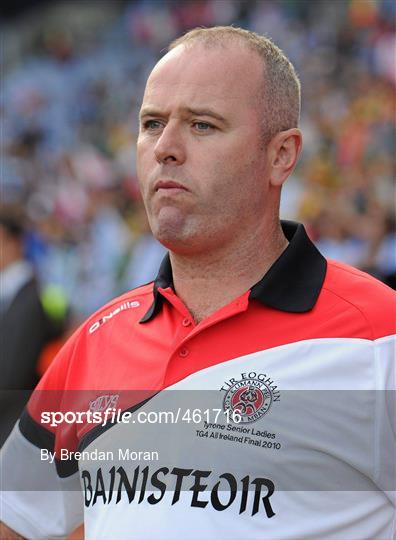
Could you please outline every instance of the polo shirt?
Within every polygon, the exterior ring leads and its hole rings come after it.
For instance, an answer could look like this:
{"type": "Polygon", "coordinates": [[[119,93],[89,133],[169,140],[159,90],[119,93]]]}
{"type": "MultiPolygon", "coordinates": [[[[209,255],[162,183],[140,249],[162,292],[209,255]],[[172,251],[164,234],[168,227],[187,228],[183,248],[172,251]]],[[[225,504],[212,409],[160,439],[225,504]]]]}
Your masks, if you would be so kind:
{"type": "Polygon", "coordinates": [[[174,290],[169,256],[165,257],[155,281],[124,294],[93,314],[71,337],[41,380],[2,451],[2,520],[22,535],[34,539],[63,537],[84,519],[87,539],[264,539],[389,539],[395,536],[396,506],[395,292],[367,274],[341,263],[325,260],[308,237],[301,223],[281,222],[289,245],[258,284],[197,324],[174,290]],[[93,422],[94,413],[99,413],[100,422],[93,422]]]}

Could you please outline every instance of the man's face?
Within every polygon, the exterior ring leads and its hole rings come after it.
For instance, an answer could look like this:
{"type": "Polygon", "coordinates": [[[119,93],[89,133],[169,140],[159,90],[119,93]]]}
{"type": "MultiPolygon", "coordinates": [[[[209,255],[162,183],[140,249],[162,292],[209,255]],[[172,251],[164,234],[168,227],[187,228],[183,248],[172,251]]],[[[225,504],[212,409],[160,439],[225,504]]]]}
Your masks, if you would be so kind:
{"type": "Polygon", "coordinates": [[[206,48],[198,44],[189,49],[180,46],[168,53],[155,67],[148,80],[141,110],[140,130],[137,149],[139,183],[153,233],[170,250],[181,253],[194,253],[222,246],[236,238],[254,230],[264,213],[268,183],[266,171],[266,151],[263,147],[261,98],[263,82],[263,69],[261,59],[240,44],[233,43],[224,47],[206,48]]]}

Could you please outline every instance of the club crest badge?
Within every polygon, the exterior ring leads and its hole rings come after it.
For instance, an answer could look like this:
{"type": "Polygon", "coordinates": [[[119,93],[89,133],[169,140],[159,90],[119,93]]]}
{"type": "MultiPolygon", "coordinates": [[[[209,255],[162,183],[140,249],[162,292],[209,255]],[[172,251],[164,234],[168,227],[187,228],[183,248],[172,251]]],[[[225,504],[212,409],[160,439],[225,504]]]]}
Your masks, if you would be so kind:
{"type": "Polygon", "coordinates": [[[222,386],[221,390],[225,392],[223,403],[223,410],[228,413],[229,418],[234,418],[239,420],[235,423],[242,424],[255,422],[268,413],[274,402],[280,401],[280,393],[272,379],[263,373],[249,372],[251,373],[242,373],[240,379],[231,379],[222,386]]]}

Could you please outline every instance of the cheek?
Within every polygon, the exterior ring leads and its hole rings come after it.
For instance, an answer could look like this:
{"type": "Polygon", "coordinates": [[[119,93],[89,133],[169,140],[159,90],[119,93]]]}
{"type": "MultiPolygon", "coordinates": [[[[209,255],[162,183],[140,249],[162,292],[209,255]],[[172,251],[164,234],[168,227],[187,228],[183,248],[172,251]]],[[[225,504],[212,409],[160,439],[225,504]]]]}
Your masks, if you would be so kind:
{"type": "Polygon", "coordinates": [[[255,211],[257,206],[261,207],[266,192],[265,173],[261,165],[254,155],[250,160],[246,160],[246,155],[242,158],[239,152],[239,157],[235,156],[230,157],[227,161],[217,163],[212,175],[215,180],[213,187],[213,200],[215,200],[219,211],[223,214],[236,214],[244,212],[255,211]]]}
{"type": "Polygon", "coordinates": [[[246,197],[248,188],[246,174],[247,174],[246,163],[243,164],[237,160],[233,156],[221,162],[217,162],[212,173],[213,181],[213,190],[219,204],[232,204],[242,200],[246,197]]]}
{"type": "Polygon", "coordinates": [[[136,162],[136,166],[137,178],[142,192],[144,191],[146,186],[147,186],[150,173],[150,168],[154,166],[151,158],[150,160],[150,152],[146,143],[146,146],[142,143],[137,145],[136,162]]]}
{"type": "Polygon", "coordinates": [[[142,170],[143,170],[145,164],[147,160],[147,145],[138,142],[136,149],[136,160],[137,170],[138,172],[142,170]]]}

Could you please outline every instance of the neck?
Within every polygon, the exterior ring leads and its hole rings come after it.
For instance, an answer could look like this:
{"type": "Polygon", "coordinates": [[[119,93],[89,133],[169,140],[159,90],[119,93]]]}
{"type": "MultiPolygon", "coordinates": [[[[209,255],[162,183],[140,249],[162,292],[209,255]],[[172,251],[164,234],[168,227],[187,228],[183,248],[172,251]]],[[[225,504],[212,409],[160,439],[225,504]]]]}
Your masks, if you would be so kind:
{"type": "Polygon", "coordinates": [[[271,228],[257,228],[253,235],[245,236],[241,239],[235,238],[233,242],[225,245],[215,251],[196,254],[181,255],[171,251],[170,255],[175,291],[188,308],[197,324],[212,313],[244,293],[262,278],[276,260],[287,247],[288,242],[284,235],[279,222],[275,222],[271,228]]]}

